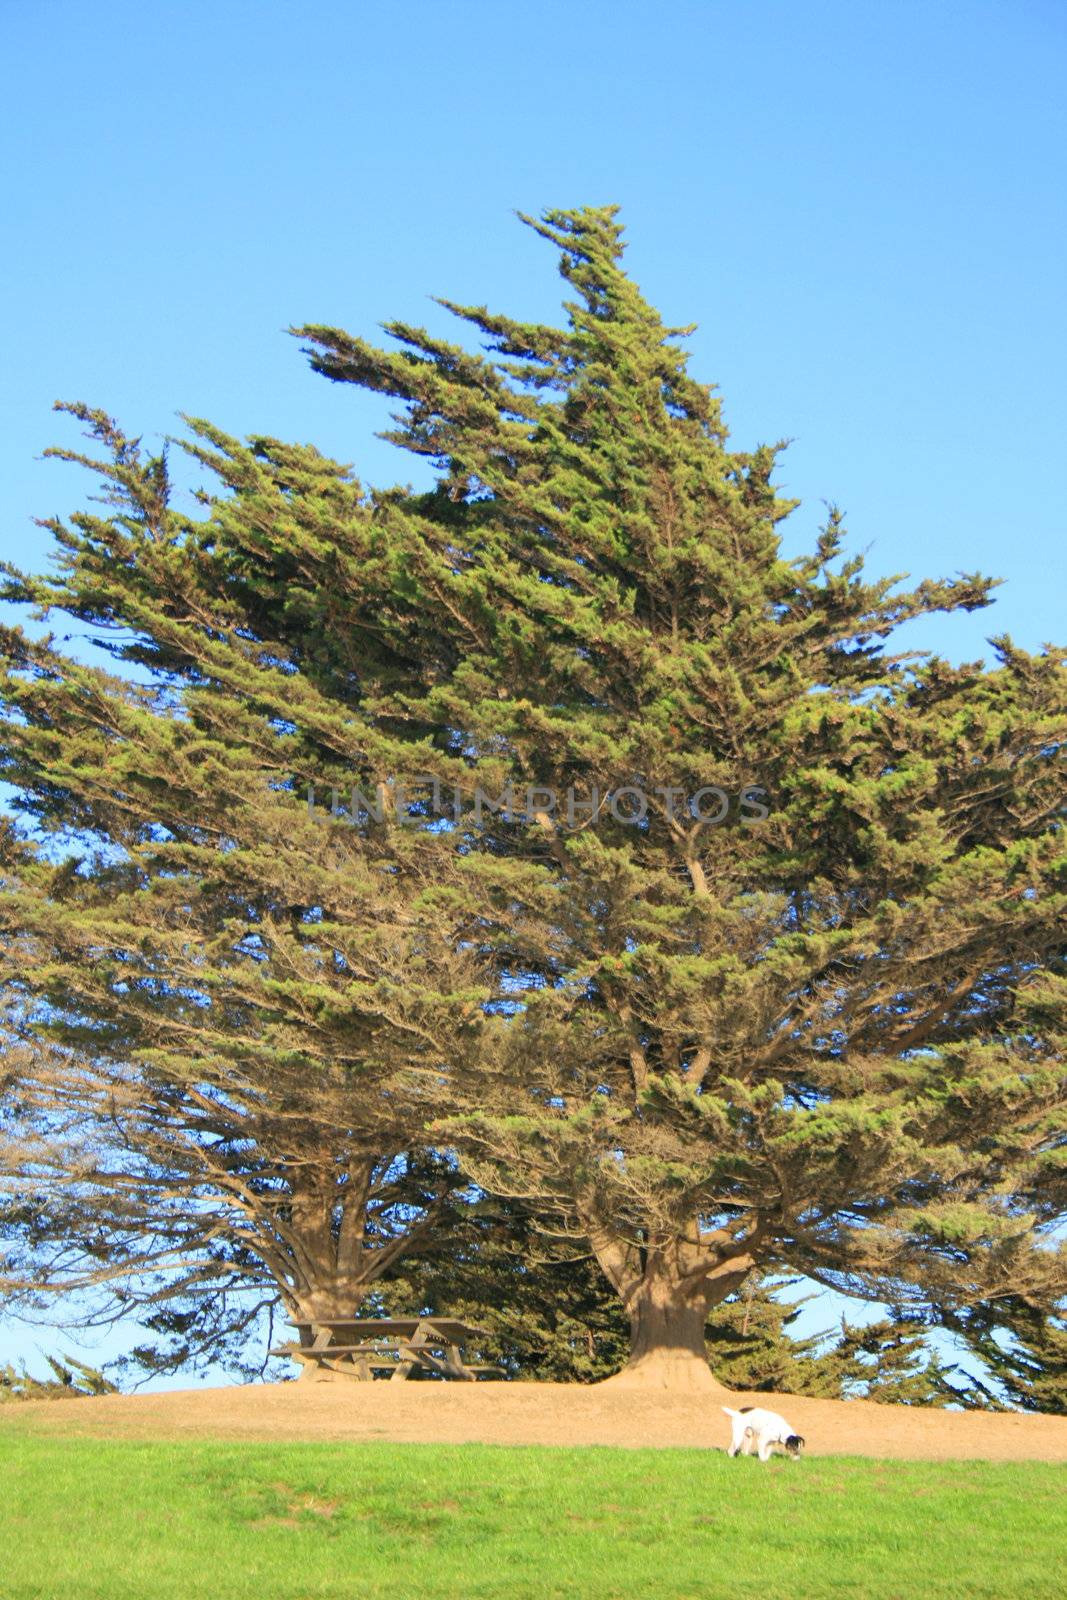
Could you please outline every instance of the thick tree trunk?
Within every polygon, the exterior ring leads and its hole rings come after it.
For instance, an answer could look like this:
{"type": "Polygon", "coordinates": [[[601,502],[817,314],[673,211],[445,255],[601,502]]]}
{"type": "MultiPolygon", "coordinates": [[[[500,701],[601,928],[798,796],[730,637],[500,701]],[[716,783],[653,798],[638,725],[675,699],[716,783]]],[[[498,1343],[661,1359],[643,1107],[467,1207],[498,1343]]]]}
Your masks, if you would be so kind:
{"type": "Polygon", "coordinates": [[[704,1330],[709,1307],[705,1294],[687,1295],[666,1276],[657,1274],[644,1279],[635,1289],[627,1306],[631,1328],[631,1352],[626,1368],[606,1382],[617,1388],[658,1389],[726,1394],[725,1388],[715,1380],[707,1363],[704,1330]]]}
{"type": "Polygon", "coordinates": [[[713,1377],[707,1361],[704,1331],[709,1310],[739,1287],[757,1260],[729,1234],[701,1234],[695,1218],[687,1237],[647,1238],[638,1246],[604,1225],[591,1206],[583,1217],[597,1260],[622,1300],[630,1321],[631,1351],[626,1368],[605,1382],[618,1388],[653,1389],[726,1395],[730,1392],[713,1377]]]}
{"type": "Polygon", "coordinates": [[[303,1322],[312,1322],[351,1319],[359,1317],[359,1308],[372,1286],[369,1281],[335,1280],[333,1282],[312,1287],[301,1294],[295,1304],[293,1315],[303,1322]]]}
{"type": "MultiPolygon", "coordinates": [[[[292,1177],[292,1215],[283,1235],[289,1271],[287,1302],[294,1318],[305,1323],[356,1318],[376,1275],[381,1260],[365,1251],[367,1208],[374,1171],[371,1162],[349,1165],[347,1184],[338,1189],[333,1158],[327,1150],[318,1164],[310,1164],[292,1177]]],[[[314,1336],[302,1328],[301,1343],[312,1343],[314,1336]]]]}

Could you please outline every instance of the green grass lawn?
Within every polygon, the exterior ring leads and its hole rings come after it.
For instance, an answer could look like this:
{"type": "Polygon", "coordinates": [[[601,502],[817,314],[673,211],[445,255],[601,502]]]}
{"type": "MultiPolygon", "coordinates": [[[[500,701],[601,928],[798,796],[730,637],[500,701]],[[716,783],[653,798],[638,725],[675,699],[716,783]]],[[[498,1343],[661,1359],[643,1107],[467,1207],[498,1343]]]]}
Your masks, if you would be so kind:
{"type": "Polygon", "coordinates": [[[330,1596],[342,1600],[541,1600],[701,1600],[718,1595],[778,1600],[841,1595],[873,1600],[1061,1596],[1067,1534],[1067,1468],[1046,1465],[918,1464],[830,1458],[760,1463],[705,1451],[228,1443],[114,1443],[33,1435],[16,1425],[0,1431],[0,1595],[5,1600],[301,1600],[330,1596]]]}

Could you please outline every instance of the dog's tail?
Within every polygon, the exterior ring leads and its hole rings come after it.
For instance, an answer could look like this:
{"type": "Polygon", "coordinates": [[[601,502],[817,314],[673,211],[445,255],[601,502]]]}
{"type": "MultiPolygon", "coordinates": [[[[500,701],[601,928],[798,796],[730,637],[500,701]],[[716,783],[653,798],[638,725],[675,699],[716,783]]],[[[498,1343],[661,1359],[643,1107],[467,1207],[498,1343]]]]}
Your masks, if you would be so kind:
{"type": "Polygon", "coordinates": [[[722,1406],[721,1408],[724,1413],[732,1417],[735,1416],[740,1415],[741,1413],[727,1406],[722,1406]]]}

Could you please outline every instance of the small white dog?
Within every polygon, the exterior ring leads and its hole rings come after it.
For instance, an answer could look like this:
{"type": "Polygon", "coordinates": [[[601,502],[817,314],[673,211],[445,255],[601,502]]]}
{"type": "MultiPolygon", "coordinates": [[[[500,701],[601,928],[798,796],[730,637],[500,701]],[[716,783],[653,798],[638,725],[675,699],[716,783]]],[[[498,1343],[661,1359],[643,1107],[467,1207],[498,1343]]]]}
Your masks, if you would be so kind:
{"type": "Polygon", "coordinates": [[[723,1406],[723,1411],[731,1418],[732,1438],[728,1453],[731,1458],[740,1454],[748,1455],[757,1447],[760,1461],[767,1462],[775,1446],[781,1446],[791,1457],[798,1458],[802,1452],[805,1442],[780,1415],[765,1409],[746,1406],[736,1410],[723,1406]]]}

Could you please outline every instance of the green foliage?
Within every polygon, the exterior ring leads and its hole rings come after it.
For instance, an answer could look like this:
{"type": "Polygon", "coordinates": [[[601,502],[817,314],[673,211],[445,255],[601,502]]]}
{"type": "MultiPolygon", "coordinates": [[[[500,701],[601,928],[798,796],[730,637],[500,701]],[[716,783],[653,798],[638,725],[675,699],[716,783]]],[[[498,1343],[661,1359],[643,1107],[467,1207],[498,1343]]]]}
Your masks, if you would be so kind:
{"type": "MultiPolygon", "coordinates": [[[[330,327],[302,329],[315,369],[398,402],[391,438],[435,467],[432,490],[369,490],[312,448],[256,437],[244,444],[197,420],[184,447],[215,478],[195,517],[175,508],[166,459],[145,456],[104,414],[75,406],[105,460],[59,451],[105,475],[108,511],[52,523],[61,563],[53,579],[11,573],[3,596],[71,615],[101,633],[130,684],[5,628],[0,774],[17,792],[22,823],[2,836],[3,950],[26,1083],[43,1085],[32,1135],[43,1140],[58,1096],[85,1137],[66,1190],[58,1158],[39,1162],[74,1214],[99,1187],[99,1108],[115,1098],[139,1185],[125,1239],[160,1207],[170,1259],[205,1261],[202,1238],[175,1193],[216,1205],[213,1235],[237,1278],[251,1258],[293,1299],[367,1290],[409,1245],[412,1215],[430,1232],[461,1179],[435,1151],[451,1145],[479,1189],[522,1204],[575,1258],[591,1251],[624,1305],[635,1341],[659,1316],[694,1330],[756,1270],[798,1274],[938,1320],[1012,1292],[1048,1310],[1062,1293],[1042,1249],[1065,1211],[1065,652],[1025,653],[1001,634],[992,668],[891,650],[901,623],[989,603],[990,579],[867,579],[835,509],[807,554],[783,558],[778,527],[795,507],[774,486],[780,446],[732,449],[716,394],[690,376],[679,340],[623,270],[621,228],[610,206],[524,219],[557,250],[570,297],[558,329],[448,302],[481,354],[396,322],[386,350],[330,327]],[[426,802],[410,801],[403,822],[358,806],[354,824],[308,818],[305,785],[370,796],[422,773],[461,797],[454,825],[433,827],[426,802]],[[565,800],[628,790],[648,798],[637,823],[609,811],[573,826],[565,800]],[[472,798],[511,787],[524,804],[478,815],[472,798]],[[728,798],[721,823],[686,798],[717,790],[728,798]]],[[[600,1371],[610,1345],[578,1276],[570,1326],[538,1287],[525,1314],[550,1370],[600,1371]]],[[[900,1394],[922,1386],[895,1331],[880,1346],[900,1394]]]]}
{"type": "Polygon", "coordinates": [[[567,1256],[540,1235],[529,1214],[505,1201],[485,1199],[453,1209],[427,1249],[402,1259],[375,1290],[375,1305],[386,1315],[409,1315],[422,1310],[460,1316],[487,1333],[477,1350],[477,1359],[501,1365],[509,1377],[522,1380],[590,1383],[609,1377],[625,1363],[629,1343],[626,1318],[589,1251],[567,1256]]]}
{"type": "Polygon", "coordinates": [[[0,1280],[12,1295],[98,1289],[104,1315],[145,1307],[149,1331],[164,1340],[139,1352],[148,1366],[195,1361],[209,1341],[216,1355],[278,1290],[290,1309],[352,1311],[377,1275],[421,1234],[457,1180],[453,1162],[427,1149],[422,1135],[443,1053],[460,1054],[477,1032],[488,988],[466,930],[478,910],[451,842],[427,828],[389,828],[366,816],[359,827],[309,809],[306,783],[336,782],[349,795],[360,745],[394,746],[391,729],[373,710],[375,672],[393,688],[420,689],[422,668],[402,618],[394,641],[382,640],[377,594],[372,646],[358,649],[360,684],[309,630],[328,596],[305,594],[293,562],[296,526],[338,550],[373,588],[370,514],[348,472],[309,449],[231,443],[205,424],[191,450],[215,464],[222,486],[198,524],[172,506],[165,458],[148,456],[103,413],[74,405],[100,456],[55,452],[102,475],[106,510],[51,523],[61,559],[52,579],[8,572],[6,595],[83,619],[123,670],[116,676],[15,629],[0,629],[0,773],[14,787],[17,823],[0,824],[0,974],[5,998],[6,1086],[0,1089],[0,1189],[9,1190],[12,1240],[0,1280]],[[267,531],[285,553],[285,603],[265,606],[256,564],[267,531]]]}
{"type": "Polygon", "coordinates": [[[962,1337],[971,1351],[980,1359],[994,1386],[990,1392],[995,1400],[1002,1398],[1024,1410],[1067,1416],[1067,1308],[1061,1299],[1052,1305],[1018,1295],[1008,1295],[993,1301],[959,1309],[948,1316],[947,1324],[962,1337]]]}
{"type": "Polygon", "coordinates": [[[723,1299],[753,1266],[809,1272],[825,1284],[914,1307],[969,1304],[1044,1278],[1036,1247],[1062,1214],[1065,1101],[1063,773],[1067,711],[1063,650],[1029,656],[1000,636],[993,670],[882,649],[908,618],[987,605],[992,583],[976,574],[899,590],[893,577],[867,581],[834,510],[810,554],[785,561],[776,527],[794,508],[773,486],[778,447],[731,450],[716,395],[689,377],[679,343],[625,272],[614,208],[551,212],[527,222],[556,248],[571,292],[562,328],[522,324],[481,307],[448,306],[488,343],[477,358],[404,323],[388,326],[399,348],[383,350],[332,328],[304,328],[316,370],[403,401],[391,438],[438,467],[436,494],[390,498],[390,519],[420,541],[415,580],[429,609],[445,587],[463,648],[454,670],[431,686],[422,713],[462,732],[470,758],[493,758],[518,791],[642,792],[649,808],[637,827],[607,813],[580,828],[547,800],[525,825],[497,829],[491,906],[508,931],[511,990],[525,1005],[470,1081],[466,1114],[448,1124],[479,1184],[539,1205],[550,1226],[588,1240],[636,1323],[657,1297],[723,1299]],[[731,800],[715,828],[685,799],[715,785],[731,800]],[[742,801],[758,784],[770,814],[760,823],[742,801]],[[444,527],[450,539],[446,576],[438,554],[444,527]]]}
{"type": "Polygon", "coordinates": [[[117,1393],[117,1387],[99,1371],[71,1357],[60,1360],[46,1354],[45,1359],[53,1374],[52,1379],[41,1379],[30,1374],[24,1363],[17,1367],[10,1362],[0,1367],[0,1404],[22,1400],[56,1399],[117,1393]]]}
{"type": "Polygon", "coordinates": [[[799,1338],[790,1331],[809,1296],[793,1301],[782,1296],[797,1280],[774,1280],[755,1276],[738,1292],[712,1310],[706,1328],[708,1357],[714,1375],[729,1388],[841,1398],[841,1381],[837,1363],[820,1353],[825,1340],[818,1335],[799,1338]]]}
{"type": "Polygon", "coordinates": [[[838,1341],[825,1352],[824,1365],[836,1382],[840,1398],[862,1398],[884,1403],[941,1407],[960,1404],[984,1409],[989,1403],[965,1373],[957,1376],[957,1367],[947,1366],[926,1344],[924,1326],[900,1312],[867,1325],[853,1325],[843,1320],[838,1341]]]}

